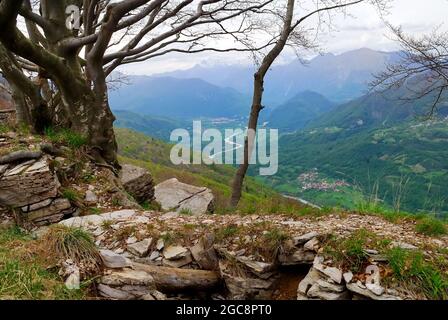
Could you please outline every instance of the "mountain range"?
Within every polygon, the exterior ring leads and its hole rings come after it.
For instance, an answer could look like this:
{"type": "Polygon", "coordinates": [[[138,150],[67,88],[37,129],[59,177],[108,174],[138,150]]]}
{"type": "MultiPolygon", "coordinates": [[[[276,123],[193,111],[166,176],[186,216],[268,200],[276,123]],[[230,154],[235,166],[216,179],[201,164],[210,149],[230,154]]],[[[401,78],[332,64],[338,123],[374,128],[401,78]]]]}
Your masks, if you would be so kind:
{"type": "MultiPolygon", "coordinates": [[[[268,107],[273,108],[286,102],[300,92],[310,90],[323,95],[334,102],[346,102],[364,94],[366,90],[366,84],[372,80],[372,75],[383,70],[386,64],[396,61],[400,58],[400,52],[383,52],[362,48],[337,55],[331,54],[320,55],[310,60],[301,62],[297,59],[289,63],[280,65],[274,65],[269,72],[265,81],[265,103],[268,107]]],[[[252,90],[254,66],[234,65],[198,65],[193,68],[157,75],[161,77],[167,76],[182,79],[198,78],[220,87],[230,87],[246,95],[250,95],[252,90]]]]}
{"type": "Polygon", "coordinates": [[[110,103],[113,110],[125,110],[147,115],[180,119],[189,119],[203,117],[212,118],[225,117],[229,117],[237,115],[247,115],[249,109],[249,105],[247,97],[232,88],[224,88],[216,86],[200,79],[180,79],[168,77],[129,76],[130,85],[124,85],[110,92],[110,103]]]}
{"type": "Polygon", "coordinates": [[[274,109],[267,118],[267,123],[269,127],[279,129],[282,133],[287,132],[293,132],[303,128],[313,120],[317,119],[320,116],[332,110],[337,105],[323,96],[313,91],[305,91],[298,94],[290,100],[274,109]]]}

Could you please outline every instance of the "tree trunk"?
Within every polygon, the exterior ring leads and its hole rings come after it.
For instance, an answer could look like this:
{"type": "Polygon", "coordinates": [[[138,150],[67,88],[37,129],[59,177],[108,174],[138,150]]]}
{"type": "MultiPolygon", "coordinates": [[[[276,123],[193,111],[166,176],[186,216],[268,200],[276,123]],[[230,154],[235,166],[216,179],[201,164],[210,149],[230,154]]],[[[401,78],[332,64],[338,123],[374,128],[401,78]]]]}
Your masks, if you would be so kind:
{"type": "Polygon", "coordinates": [[[153,266],[145,264],[134,263],[135,270],[145,271],[151,275],[154,279],[157,289],[166,292],[210,290],[216,288],[219,284],[221,279],[218,273],[213,271],[173,268],[157,266],[153,266]]]}
{"type": "Polygon", "coordinates": [[[233,209],[238,205],[242,195],[242,189],[244,181],[249,165],[249,160],[252,153],[256,130],[258,122],[259,114],[262,109],[262,103],[264,87],[264,79],[266,74],[273,63],[282,52],[292,31],[291,27],[294,13],[295,0],[288,0],[286,14],[281,34],[279,40],[264,58],[258,70],[254,76],[254,83],[253,100],[248,125],[249,133],[252,129],[253,134],[249,134],[245,139],[243,164],[241,164],[235,175],[232,187],[232,194],[230,204],[233,209]]]}
{"type": "MultiPolygon", "coordinates": [[[[255,136],[251,134],[246,136],[244,146],[244,155],[243,162],[238,169],[235,175],[232,188],[231,207],[234,208],[238,205],[242,195],[242,189],[244,181],[249,165],[249,160],[253,150],[254,145],[255,136]]],[[[263,82],[264,82],[263,77],[258,71],[254,76],[254,87],[253,100],[248,125],[248,132],[256,132],[258,122],[259,114],[262,109],[262,100],[264,87],[263,82]]]]}

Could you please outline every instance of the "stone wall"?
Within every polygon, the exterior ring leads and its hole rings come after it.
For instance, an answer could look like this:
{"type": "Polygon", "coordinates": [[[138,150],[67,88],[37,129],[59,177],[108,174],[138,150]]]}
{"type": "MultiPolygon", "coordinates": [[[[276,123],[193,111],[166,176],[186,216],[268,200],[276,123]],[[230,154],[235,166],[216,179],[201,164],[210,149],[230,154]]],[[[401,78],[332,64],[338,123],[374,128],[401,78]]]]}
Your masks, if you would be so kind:
{"type": "Polygon", "coordinates": [[[44,225],[57,222],[66,217],[72,216],[76,209],[74,209],[68,200],[58,197],[58,191],[60,184],[57,177],[49,168],[49,160],[44,156],[38,159],[32,159],[10,163],[4,163],[0,161],[0,193],[0,207],[12,209],[16,212],[16,218],[22,223],[31,223],[35,225],[44,225]]]}

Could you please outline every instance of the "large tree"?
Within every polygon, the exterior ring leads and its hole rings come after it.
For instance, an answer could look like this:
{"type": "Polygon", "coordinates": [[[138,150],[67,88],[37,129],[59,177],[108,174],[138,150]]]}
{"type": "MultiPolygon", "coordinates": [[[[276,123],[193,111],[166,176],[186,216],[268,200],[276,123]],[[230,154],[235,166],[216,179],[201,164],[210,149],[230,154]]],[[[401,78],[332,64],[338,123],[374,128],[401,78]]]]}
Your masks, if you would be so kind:
{"type": "Polygon", "coordinates": [[[139,62],[171,52],[191,53],[205,51],[252,50],[251,43],[244,35],[254,31],[250,16],[262,13],[274,0],[132,0],[120,1],[106,0],[0,0],[0,69],[13,90],[19,120],[39,132],[50,126],[59,126],[70,129],[86,137],[96,160],[118,166],[116,158],[117,147],[113,130],[114,117],[109,107],[106,78],[120,65],[139,62]],[[218,44],[217,38],[227,37],[240,40],[230,49],[218,44]]]}
{"type": "Polygon", "coordinates": [[[388,0],[325,0],[309,1],[283,0],[275,12],[270,13],[271,26],[278,26],[278,30],[273,30],[272,33],[275,40],[273,44],[267,48],[267,51],[260,63],[258,68],[254,75],[253,94],[252,104],[248,124],[248,133],[245,139],[243,163],[239,167],[233,180],[232,193],[230,205],[235,208],[240,200],[244,181],[249,165],[249,160],[253,150],[259,115],[263,107],[264,80],[270,68],[275,61],[287,47],[291,47],[297,51],[316,48],[316,45],[311,36],[309,37],[308,30],[302,26],[310,20],[314,19],[313,24],[315,24],[313,36],[321,30],[322,25],[331,25],[332,14],[339,13],[344,13],[347,7],[363,3],[368,3],[375,6],[379,11],[383,12],[387,7],[388,0]]]}

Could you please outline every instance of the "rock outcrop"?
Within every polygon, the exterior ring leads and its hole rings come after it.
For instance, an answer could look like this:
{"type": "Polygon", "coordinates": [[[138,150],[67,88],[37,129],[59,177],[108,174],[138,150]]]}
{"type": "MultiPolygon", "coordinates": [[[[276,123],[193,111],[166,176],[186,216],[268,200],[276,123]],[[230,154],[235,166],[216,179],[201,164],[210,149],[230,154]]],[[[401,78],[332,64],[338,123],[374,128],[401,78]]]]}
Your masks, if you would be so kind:
{"type": "Polygon", "coordinates": [[[58,222],[64,218],[72,215],[76,210],[72,206],[68,200],[58,197],[58,192],[60,185],[58,178],[50,169],[47,156],[29,160],[20,157],[16,158],[13,154],[3,157],[2,165],[0,165],[0,206],[14,209],[18,219],[24,222],[31,222],[37,225],[43,225],[58,222]],[[13,161],[7,163],[8,156],[13,161]]]}
{"type": "Polygon", "coordinates": [[[149,171],[145,169],[131,165],[123,165],[122,170],[120,174],[120,179],[123,186],[128,193],[133,196],[135,200],[139,202],[139,203],[150,202],[154,200],[154,185],[152,177],[149,171]]]}
{"type": "Polygon", "coordinates": [[[183,210],[186,210],[190,212],[194,215],[201,215],[214,210],[214,197],[210,189],[193,186],[180,182],[175,178],[159,183],[155,188],[155,198],[157,202],[159,202],[164,210],[173,210],[179,212],[183,210]]]}

